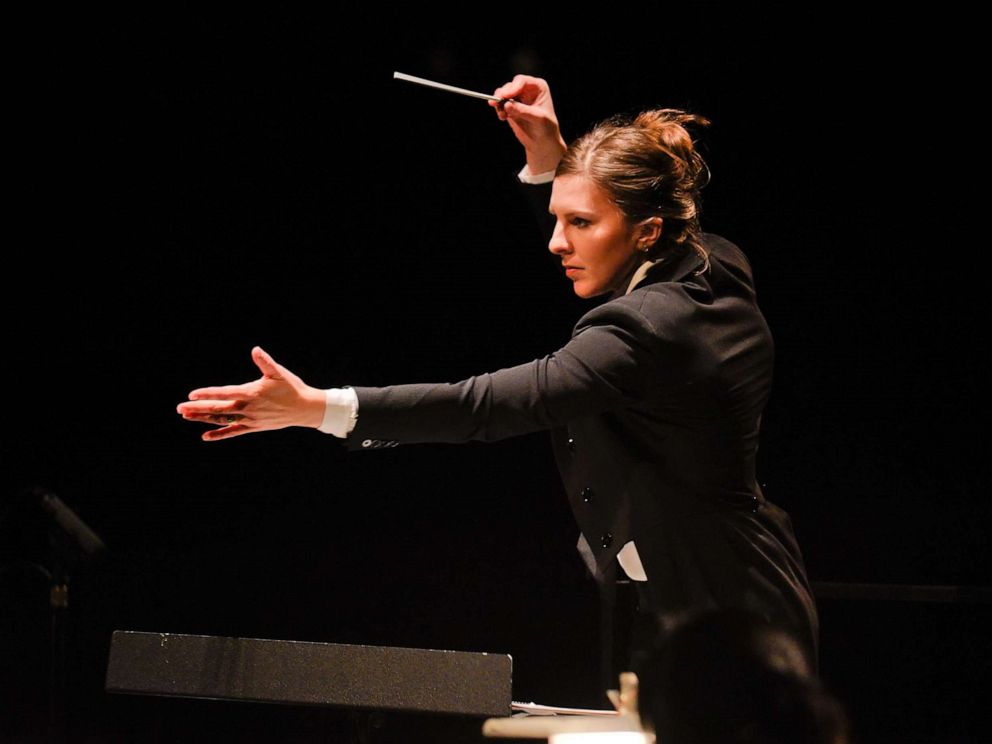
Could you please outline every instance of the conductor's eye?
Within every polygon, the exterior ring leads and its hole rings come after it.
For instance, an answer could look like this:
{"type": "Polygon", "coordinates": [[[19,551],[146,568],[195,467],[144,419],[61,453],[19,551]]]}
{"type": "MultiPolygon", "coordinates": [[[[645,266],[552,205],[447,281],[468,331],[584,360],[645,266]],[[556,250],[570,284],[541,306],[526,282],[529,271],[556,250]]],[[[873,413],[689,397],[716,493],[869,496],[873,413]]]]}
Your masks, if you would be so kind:
{"type": "Polygon", "coordinates": [[[579,217],[572,217],[571,224],[578,227],[582,227],[586,226],[590,224],[589,220],[579,217]]]}

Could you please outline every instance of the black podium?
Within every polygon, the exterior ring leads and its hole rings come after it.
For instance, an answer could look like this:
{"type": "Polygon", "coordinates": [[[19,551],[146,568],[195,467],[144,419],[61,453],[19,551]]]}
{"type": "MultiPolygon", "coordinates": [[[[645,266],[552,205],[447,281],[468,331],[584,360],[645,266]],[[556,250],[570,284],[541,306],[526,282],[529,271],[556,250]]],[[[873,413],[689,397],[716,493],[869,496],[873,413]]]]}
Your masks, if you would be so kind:
{"type": "MultiPolygon", "coordinates": [[[[329,726],[327,741],[340,740],[342,729],[353,742],[445,740],[444,727],[449,725],[463,732],[452,739],[465,740],[465,730],[481,740],[481,723],[484,718],[511,715],[512,657],[502,654],[139,632],[116,631],[112,638],[105,690],[130,695],[328,708],[335,710],[322,720],[348,719],[345,728],[329,726]],[[461,722],[428,724],[440,716],[461,722]],[[428,732],[418,737],[418,728],[428,732]]],[[[172,702],[157,706],[154,727],[181,731],[183,721],[163,721],[162,717],[216,720],[221,728],[240,714],[214,707],[213,712],[172,702]]],[[[277,728],[279,717],[256,712],[249,715],[277,728]]],[[[261,734],[256,724],[243,724],[259,735],[258,742],[278,738],[261,734]]],[[[215,739],[224,732],[212,732],[215,739]]]]}

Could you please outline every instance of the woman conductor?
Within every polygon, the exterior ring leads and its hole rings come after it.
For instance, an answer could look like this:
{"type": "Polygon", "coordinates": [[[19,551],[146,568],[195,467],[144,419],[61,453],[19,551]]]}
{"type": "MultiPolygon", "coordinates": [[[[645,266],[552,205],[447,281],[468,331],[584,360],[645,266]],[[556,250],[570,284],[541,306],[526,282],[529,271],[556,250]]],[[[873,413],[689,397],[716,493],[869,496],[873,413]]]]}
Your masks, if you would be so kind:
{"type": "Polygon", "coordinates": [[[527,167],[520,173],[534,200],[553,215],[554,227],[548,244],[580,298],[608,295],[608,300],[581,317],[564,347],[543,358],[455,383],[338,388],[326,391],[310,387],[257,346],[251,354],[263,377],[246,384],[195,389],[177,411],[187,419],[221,426],[202,435],[208,441],[290,426],[312,427],[344,438],[349,449],[375,449],[417,442],[489,441],[549,428],[557,462],[581,535],[580,546],[594,574],[609,586],[621,570],[637,587],[640,610],[665,627],[687,612],[718,607],[744,608],[793,630],[816,663],[817,617],[788,515],[763,497],[754,472],[760,420],[770,389],[773,358],[772,338],[756,302],[750,267],[742,252],[726,239],[702,232],[698,221],[700,191],[709,173],[687,130],[706,121],[683,111],[660,109],[602,123],[565,148],[546,82],[520,75],[493,93],[506,102],[492,105],[526,149],[527,167]]]}

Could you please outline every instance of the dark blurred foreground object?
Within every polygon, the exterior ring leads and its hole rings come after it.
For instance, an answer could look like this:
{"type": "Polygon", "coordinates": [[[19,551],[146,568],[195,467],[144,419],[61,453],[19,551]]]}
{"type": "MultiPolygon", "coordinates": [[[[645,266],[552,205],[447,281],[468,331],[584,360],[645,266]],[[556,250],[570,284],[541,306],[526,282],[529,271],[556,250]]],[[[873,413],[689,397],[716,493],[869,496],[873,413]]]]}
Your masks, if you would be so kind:
{"type": "MultiPolygon", "coordinates": [[[[470,731],[479,732],[482,721],[470,722],[467,717],[509,716],[511,711],[512,658],[502,654],[176,634],[114,631],[106,679],[106,691],[133,695],[279,704],[285,706],[326,706],[352,713],[348,730],[339,735],[353,742],[392,741],[382,713],[460,715],[470,731]]],[[[402,741],[418,741],[415,731],[432,722],[403,719],[399,735],[402,741]]],[[[424,740],[437,741],[437,734],[424,734],[424,740]]]]}
{"type": "Polygon", "coordinates": [[[0,574],[25,570],[39,573],[45,577],[49,585],[50,629],[49,736],[51,742],[64,741],[66,644],[69,602],[69,587],[71,574],[100,560],[106,553],[105,545],[99,536],[68,506],[56,495],[41,487],[32,487],[7,500],[0,509],[0,545],[4,545],[0,574]]]}
{"type": "Polygon", "coordinates": [[[113,632],[106,682],[108,692],[289,704],[326,705],[385,710],[429,712],[484,716],[509,716],[511,709],[512,659],[508,655],[452,651],[294,641],[123,631],[113,632]]]}
{"type": "Polygon", "coordinates": [[[849,739],[847,718],[840,704],[820,686],[798,642],[790,634],[755,615],[739,610],[722,610],[699,615],[678,626],[638,669],[640,712],[644,725],[654,730],[660,743],[671,744],[724,744],[749,743],[774,744],[845,744],[849,739]]]}

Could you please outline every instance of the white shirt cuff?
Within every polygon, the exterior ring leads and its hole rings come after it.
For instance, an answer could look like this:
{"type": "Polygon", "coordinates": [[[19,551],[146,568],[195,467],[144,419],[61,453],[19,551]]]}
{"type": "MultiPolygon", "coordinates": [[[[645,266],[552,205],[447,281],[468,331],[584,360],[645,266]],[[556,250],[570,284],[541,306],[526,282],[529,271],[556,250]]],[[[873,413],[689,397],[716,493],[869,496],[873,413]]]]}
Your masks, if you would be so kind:
{"type": "Polygon", "coordinates": [[[358,412],[358,398],[353,388],[347,387],[345,388],[332,388],[325,391],[326,397],[325,410],[323,420],[317,430],[342,438],[346,438],[356,425],[358,412]]]}
{"type": "Polygon", "coordinates": [[[517,176],[522,183],[531,184],[542,184],[552,182],[555,176],[555,171],[549,171],[535,175],[530,172],[529,167],[525,164],[517,176]]]}

